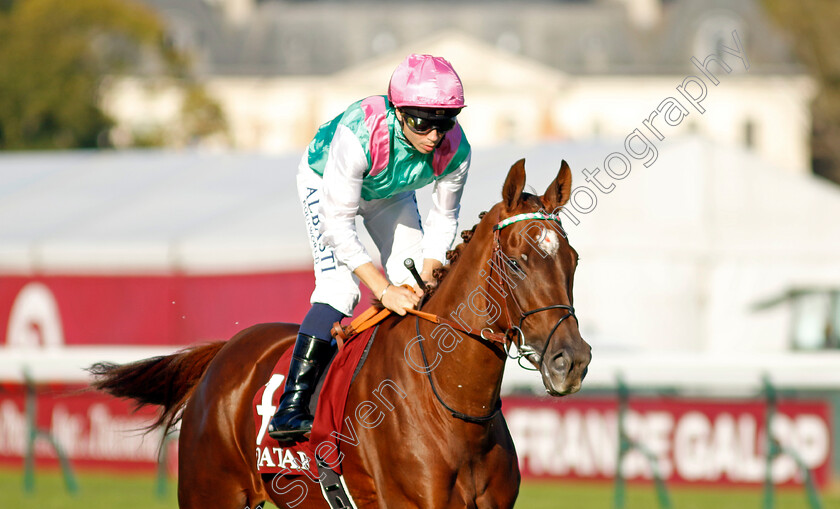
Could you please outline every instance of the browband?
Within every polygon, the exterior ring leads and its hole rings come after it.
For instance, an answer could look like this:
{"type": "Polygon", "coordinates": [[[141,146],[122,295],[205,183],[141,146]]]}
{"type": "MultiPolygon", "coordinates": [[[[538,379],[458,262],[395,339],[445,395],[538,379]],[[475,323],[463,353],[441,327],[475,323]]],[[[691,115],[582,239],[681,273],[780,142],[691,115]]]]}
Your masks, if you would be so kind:
{"type": "Polygon", "coordinates": [[[519,214],[507,218],[501,221],[493,227],[494,232],[517,222],[528,220],[550,220],[555,221],[563,227],[559,215],[551,213],[547,213],[540,211],[536,212],[519,214]]]}

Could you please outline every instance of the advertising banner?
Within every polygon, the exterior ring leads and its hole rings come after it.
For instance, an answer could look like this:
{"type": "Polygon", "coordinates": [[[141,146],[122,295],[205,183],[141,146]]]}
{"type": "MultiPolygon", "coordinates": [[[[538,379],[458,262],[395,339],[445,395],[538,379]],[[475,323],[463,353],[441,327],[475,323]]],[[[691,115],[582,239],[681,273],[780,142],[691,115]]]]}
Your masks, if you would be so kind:
{"type": "Polygon", "coordinates": [[[283,321],[299,323],[309,308],[309,297],[314,287],[314,277],[310,269],[306,271],[260,274],[223,275],[99,276],[59,276],[29,277],[3,276],[3,283],[0,287],[0,333],[6,336],[0,345],[9,347],[119,345],[184,345],[202,341],[228,339],[243,328],[257,323],[283,321]]]}
{"type": "MultiPolygon", "coordinates": [[[[146,434],[146,429],[156,418],[156,409],[146,408],[133,412],[132,403],[92,391],[84,386],[51,385],[39,387],[36,399],[37,417],[35,421],[39,430],[51,433],[74,468],[87,468],[153,471],[157,466],[162,433],[156,430],[146,434]]],[[[25,387],[18,385],[4,385],[0,391],[0,466],[22,466],[28,429],[25,387]]],[[[49,441],[42,437],[36,441],[35,454],[37,466],[58,466],[58,458],[49,441]]],[[[167,441],[169,467],[176,461],[175,441],[167,441]]]]}
{"type": "MultiPolygon", "coordinates": [[[[759,484],[764,481],[766,470],[766,405],[758,400],[735,401],[724,400],[633,398],[625,417],[625,429],[628,436],[654,455],[659,472],[668,482],[722,484],[759,484]]],[[[589,479],[611,479],[615,476],[618,453],[618,403],[614,400],[575,397],[560,399],[510,398],[504,400],[504,413],[516,446],[523,477],[589,479]]],[[[784,450],[795,453],[813,473],[818,484],[823,487],[829,480],[832,447],[830,408],[827,402],[784,401],[779,404],[771,425],[771,434],[784,450]]],[[[793,456],[786,451],[771,461],[772,478],[775,484],[802,484],[804,479],[793,456]]],[[[650,462],[640,450],[634,448],[622,461],[622,471],[626,479],[651,479],[653,474],[650,462]]]]}
{"type": "MultiPolygon", "coordinates": [[[[765,479],[765,405],[759,401],[647,399],[632,400],[625,422],[627,434],[655,456],[658,470],[670,483],[758,485],[765,479]]],[[[505,397],[502,408],[515,443],[523,478],[613,480],[618,452],[617,404],[616,400],[585,398],[550,399],[529,397],[505,397]]],[[[132,404],[76,386],[40,387],[37,403],[39,429],[52,432],[76,467],[150,471],[156,468],[161,435],[159,431],[143,434],[156,415],[154,409],[147,408],[133,413],[132,404]]],[[[781,401],[772,424],[773,436],[783,448],[794,452],[811,469],[818,485],[824,487],[830,479],[831,430],[829,405],[824,402],[781,401]]],[[[22,386],[6,386],[0,393],[0,465],[21,465],[26,443],[26,414],[24,392],[22,386]]],[[[774,484],[801,485],[804,479],[792,455],[784,453],[771,460],[774,484]]],[[[622,464],[624,476],[630,481],[652,479],[652,465],[638,449],[627,453],[622,464]]],[[[46,440],[39,440],[36,450],[39,465],[57,465],[57,458],[46,440]]],[[[174,440],[168,444],[170,469],[175,464],[174,440]]]]}

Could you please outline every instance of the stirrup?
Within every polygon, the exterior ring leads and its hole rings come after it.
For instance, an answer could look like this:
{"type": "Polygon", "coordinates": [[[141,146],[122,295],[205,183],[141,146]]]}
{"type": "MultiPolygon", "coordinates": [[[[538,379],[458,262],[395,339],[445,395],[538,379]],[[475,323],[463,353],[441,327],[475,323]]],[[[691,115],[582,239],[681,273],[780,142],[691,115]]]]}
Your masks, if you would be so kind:
{"type": "Polygon", "coordinates": [[[269,428],[268,435],[272,438],[279,441],[299,441],[303,439],[308,439],[310,433],[314,422],[314,416],[310,415],[308,409],[295,405],[284,408],[280,407],[269,423],[269,428]],[[274,420],[282,420],[278,428],[274,420]],[[281,415],[281,411],[285,414],[292,414],[290,415],[281,415]]]}
{"type": "Polygon", "coordinates": [[[276,430],[268,432],[269,437],[280,442],[300,442],[309,440],[311,433],[311,428],[309,429],[300,429],[276,430]]]}

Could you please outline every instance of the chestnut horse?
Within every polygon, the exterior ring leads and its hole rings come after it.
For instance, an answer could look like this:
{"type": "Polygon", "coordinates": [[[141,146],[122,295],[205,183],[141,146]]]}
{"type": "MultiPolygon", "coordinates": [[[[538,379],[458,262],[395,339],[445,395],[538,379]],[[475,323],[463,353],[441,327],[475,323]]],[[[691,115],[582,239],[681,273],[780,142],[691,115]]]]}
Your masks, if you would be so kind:
{"type": "MultiPolygon", "coordinates": [[[[517,344],[520,360],[526,359],[539,371],[548,394],[558,396],[578,391],[591,358],[590,346],[581,338],[573,308],[572,285],[578,256],[569,244],[557,217],[546,211],[558,211],[569,198],[572,174],[565,161],[542,197],[525,193],[524,159],[511,166],[502,190],[503,200],[492,207],[449,255],[451,264],[436,275],[439,283],[422,309],[463,325],[460,330],[411,317],[390,317],[381,324],[365,361],[350,389],[342,434],[352,434],[345,423],[354,422],[355,445],[341,447],[344,483],[356,507],[511,508],[518,494],[520,478],[514,445],[499,407],[503,370],[510,351],[504,340],[517,344]],[[486,340],[492,338],[502,338],[502,344],[486,340]]],[[[169,428],[180,419],[178,499],[181,508],[256,508],[269,499],[279,507],[328,507],[318,484],[306,477],[260,476],[255,461],[255,424],[251,406],[257,390],[265,384],[280,355],[294,344],[297,324],[256,324],[226,341],[193,347],[171,355],[120,365],[101,363],[92,367],[96,388],[146,404],[164,407],[157,424],[169,428]]]]}

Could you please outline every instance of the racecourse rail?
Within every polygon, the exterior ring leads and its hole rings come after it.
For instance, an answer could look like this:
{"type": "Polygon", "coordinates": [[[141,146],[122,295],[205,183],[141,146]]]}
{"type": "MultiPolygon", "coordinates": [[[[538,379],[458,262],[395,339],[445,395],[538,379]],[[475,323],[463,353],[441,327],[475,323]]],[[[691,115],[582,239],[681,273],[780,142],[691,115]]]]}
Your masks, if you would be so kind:
{"type": "MultiPolygon", "coordinates": [[[[628,386],[656,389],[678,389],[692,391],[709,391],[717,395],[739,395],[754,394],[762,390],[764,376],[768,377],[777,388],[809,391],[813,390],[840,391],[840,352],[787,352],[760,354],[744,353],[666,353],[644,352],[602,352],[595,347],[593,351],[593,360],[583,386],[585,391],[593,389],[615,389],[617,380],[620,375],[628,386]]],[[[87,383],[91,379],[85,369],[95,362],[104,361],[123,363],[173,352],[184,347],[79,347],[27,349],[23,348],[0,348],[0,382],[23,383],[26,368],[36,383],[87,383]]],[[[536,373],[522,369],[514,362],[508,362],[502,389],[506,392],[528,390],[539,393],[543,391],[540,376],[536,373]]]]}
{"type": "MultiPolygon", "coordinates": [[[[643,392],[650,391],[689,396],[735,397],[758,401],[775,401],[776,391],[790,391],[798,396],[818,394],[821,399],[830,400],[834,415],[831,435],[837,437],[840,426],[840,352],[795,352],[755,354],[616,352],[599,352],[596,347],[582,394],[618,393],[622,409],[618,415],[626,415],[628,402],[643,392]]],[[[96,362],[105,361],[121,363],[172,353],[184,346],[136,347],[73,347],[47,348],[0,348],[0,383],[18,384],[35,394],[38,386],[49,384],[81,385],[91,382],[86,368],[96,362]]],[[[540,394],[544,392],[540,374],[520,368],[515,362],[509,362],[504,378],[503,393],[511,395],[526,393],[540,394]]],[[[615,507],[623,507],[624,478],[618,474],[615,481],[615,507]]],[[[661,507],[671,507],[663,480],[655,474],[661,507]]],[[[643,446],[629,439],[626,433],[619,432],[622,443],[619,456],[634,447],[644,450],[643,446]]],[[[158,490],[162,493],[165,488],[166,461],[158,464],[158,490]]],[[[812,507],[820,507],[819,497],[809,477],[808,497],[812,507]]],[[[768,480],[765,484],[765,507],[772,507],[773,483],[768,480]]],[[[833,478],[837,479],[839,447],[834,438],[832,442],[834,471],[833,478]]],[[[34,469],[28,467],[27,486],[33,485],[34,469]]],[[[27,406],[28,426],[32,427],[35,419],[27,406]]],[[[72,478],[69,468],[65,468],[70,486],[72,478]]],[[[47,431],[44,437],[54,441],[47,431]]],[[[657,464],[651,459],[651,466],[655,469],[657,464]]]]}

